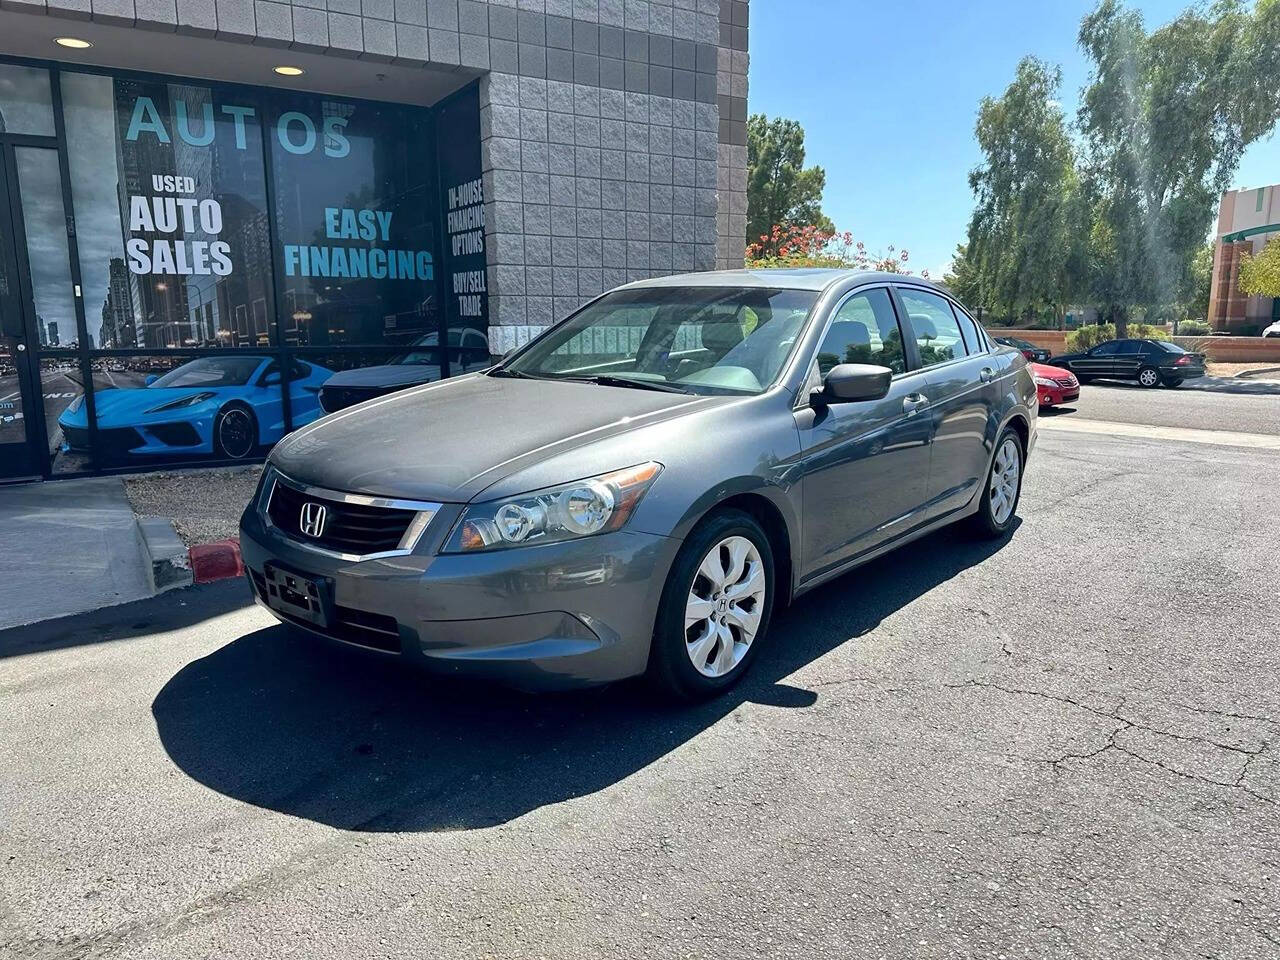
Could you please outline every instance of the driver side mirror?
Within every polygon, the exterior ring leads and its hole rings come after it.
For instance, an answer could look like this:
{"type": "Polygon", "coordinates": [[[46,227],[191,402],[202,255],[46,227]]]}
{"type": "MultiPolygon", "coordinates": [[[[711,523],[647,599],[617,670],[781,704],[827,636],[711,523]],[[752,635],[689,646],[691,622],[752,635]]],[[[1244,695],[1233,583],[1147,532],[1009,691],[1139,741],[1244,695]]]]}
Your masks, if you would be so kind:
{"type": "Polygon", "coordinates": [[[154,374],[148,374],[144,379],[144,386],[150,386],[160,378],[154,374]]]}
{"type": "Polygon", "coordinates": [[[821,390],[814,390],[811,398],[814,402],[825,404],[883,399],[888,393],[893,373],[891,369],[879,365],[845,363],[834,366],[826,375],[821,390]]]}

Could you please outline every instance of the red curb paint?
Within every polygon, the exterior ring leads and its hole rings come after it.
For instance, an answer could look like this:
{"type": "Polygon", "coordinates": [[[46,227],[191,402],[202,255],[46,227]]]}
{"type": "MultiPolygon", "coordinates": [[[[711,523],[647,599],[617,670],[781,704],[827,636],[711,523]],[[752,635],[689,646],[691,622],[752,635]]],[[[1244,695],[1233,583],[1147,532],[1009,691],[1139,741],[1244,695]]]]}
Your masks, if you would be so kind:
{"type": "Polygon", "coordinates": [[[244,575],[244,568],[238,541],[235,537],[226,540],[193,546],[189,551],[189,557],[194,583],[201,584],[244,575]]]}

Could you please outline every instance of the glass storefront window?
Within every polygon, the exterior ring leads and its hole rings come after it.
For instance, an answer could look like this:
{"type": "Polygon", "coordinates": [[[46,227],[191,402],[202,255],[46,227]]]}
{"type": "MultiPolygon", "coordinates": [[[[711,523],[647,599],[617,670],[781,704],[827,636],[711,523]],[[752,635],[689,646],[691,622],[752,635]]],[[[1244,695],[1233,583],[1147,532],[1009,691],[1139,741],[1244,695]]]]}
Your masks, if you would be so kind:
{"type": "Polygon", "coordinates": [[[0,63],[0,135],[48,137],[47,146],[9,139],[17,179],[0,174],[0,196],[8,196],[9,276],[0,268],[0,298],[9,298],[0,326],[0,445],[26,458],[13,476],[259,458],[286,433],[323,415],[326,387],[348,389],[350,401],[478,370],[489,365],[478,88],[473,85],[434,109],[169,77],[0,63]]]}
{"type": "Polygon", "coordinates": [[[260,108],[252,98],[216,87],[68,73],[61,76],[64,116],[87,324],[92,341],[104,348],[224,347],[265,347],[272,343],[272,278],[260,108]],[[112,160],[103,158],[104,144],[111,144],[112,160]]]}
{"type": "Polygon", "coordinates": [[[89,469],[87,458],[70,458],[61,455],[65,444],[59,420],[69,408],[84,404],[84,389],[80,361],[73,357],[44,357],[39,365],[47,450],[53,474],[89,469]]]}
{"type": "Polygon", "coordinates": [[[77,346],[79,341],[60,173],[56,149],[41,147],[16,147],[15,152],[19,191],[39,343],[44,347],[65,348],[77,346]]]}
{"type": "Polygon", "coordinates": [[[49,72],[45,69],[11,64],[0,64],[0,133],[46,136],[55,136],[55,128],[49,72]]]}
{"type": "MultiPolygon", "coordinates": [[[[97,358],[92,365],[98,441],[95,457],[98,466],[124,467],[207,460],[235,460],[259,457],[285,434],[281,366],[274,352],[234,351],[200,357],[165,355],[97,358]]],[[[72,461],[88,453],[88,405],[80,403],[66,409],[58,420],[63,439],[60,455],[72,461]]],[[[298,382],[299,402],[318,408],[317,394],[306,391],[321,379],[319,372],[312,380],[298,382]]]]}
{"type": "Polygon", "coordinates": [[[293,345],[397,344],[411,341],[438,327],[435,227],[439,212],[435,196],[430,123],[424,113],[390,105],[351,102],[316,96],[289,96],[274,106],[269,125],[268,146],[271,152],[283,303],[280,312],[283,341],[293,345]]]}

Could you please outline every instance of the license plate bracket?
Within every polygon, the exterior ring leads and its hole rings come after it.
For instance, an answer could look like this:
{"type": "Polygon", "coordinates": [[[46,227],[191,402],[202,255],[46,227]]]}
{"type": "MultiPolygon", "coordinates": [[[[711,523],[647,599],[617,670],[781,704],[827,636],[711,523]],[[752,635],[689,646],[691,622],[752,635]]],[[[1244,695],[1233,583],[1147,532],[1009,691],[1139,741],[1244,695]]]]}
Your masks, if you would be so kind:
{"type": "Polygon", "coordinates": [[[327,628],[331,621],[331,606],[328,581],[306,576],[267,562],[264,566],[264,575],[267,587],[265,599],[269,607],[289,617],[309,623],[321,628],[327,628]]]}

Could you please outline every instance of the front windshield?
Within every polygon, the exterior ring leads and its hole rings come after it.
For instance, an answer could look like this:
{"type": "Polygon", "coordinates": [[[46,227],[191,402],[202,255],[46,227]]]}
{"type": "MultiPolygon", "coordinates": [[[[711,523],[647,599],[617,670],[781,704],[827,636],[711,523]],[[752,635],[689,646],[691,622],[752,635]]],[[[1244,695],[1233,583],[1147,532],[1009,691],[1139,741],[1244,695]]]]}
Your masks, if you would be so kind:
{"type": "Polygon", "coordinates": [[[214,387],[237,386],[246,384],[263,360],[262,356],[232,356],[228,357],[208,357],[197,359],[176,368],[160,377],[150,385],[154,388],[214,387]]]}
{"type": "Polygon", "coordinates": [[[758,394],[772,384],[782,370],[817,296],[813,291],[726,287],[655,287],[616,291],[594,302],[534,343],[502,367],[509,374],[559,379],[608,378],[612,381],[626,380],[702,394],[758,394]]]}

